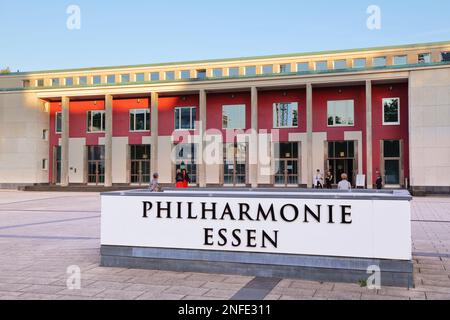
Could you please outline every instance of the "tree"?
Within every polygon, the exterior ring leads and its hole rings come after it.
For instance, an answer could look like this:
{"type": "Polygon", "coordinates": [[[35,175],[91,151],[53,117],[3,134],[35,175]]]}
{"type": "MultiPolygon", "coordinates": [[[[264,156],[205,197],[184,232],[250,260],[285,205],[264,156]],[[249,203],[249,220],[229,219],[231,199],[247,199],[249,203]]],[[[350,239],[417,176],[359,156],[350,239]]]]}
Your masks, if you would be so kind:
{"type": "Polygon", "coordinates": [[[4,68],[6,69],[0,69],[0,74],[10,74],[11,72],[9,67],[4,68]]]}

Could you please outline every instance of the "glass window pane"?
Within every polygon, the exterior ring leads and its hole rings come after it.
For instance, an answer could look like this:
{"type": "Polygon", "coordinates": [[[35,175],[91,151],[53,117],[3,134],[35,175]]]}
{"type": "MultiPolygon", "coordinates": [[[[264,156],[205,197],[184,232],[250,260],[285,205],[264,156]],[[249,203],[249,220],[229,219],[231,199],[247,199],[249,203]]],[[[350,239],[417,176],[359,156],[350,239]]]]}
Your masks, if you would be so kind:
{"type": "Polygon", "coordinates": [[[59,86],[60,84],[60,79],[58,78],[53,78],[52,81],[52,86],[59,86]]]}
{"type": "Polygon", "coordinates": [[[176,130],[180,129],[180,110],[179,108],[175,108],[175,128],[176,130]]]}
{"type": "Polygon", "coordinates": [[[223,75],[223,70],[220,68],[217,68],[213,69],[213,77],[218,78],[222,77],[223,75]]]}
{"type": "Polygon", "coordinates": [[[229,76],[231,77],[235,77],[239,76],[239,68],[237,67],[233,67],[229,68],[229,76]]]}
{"type": "Polygon", "coordinates": [[[347,68],[347,64],[346,60],[337,60],[335,61],[334,62],[334,69],[338,70],[341,69],[345,69],[347,68]]]}
{"type": "Polygon", "coordinates": [[[316,72],[317,71],[324,71],[328,69],[327,65],[327,61],[319,61],[315,63],[316,72]]]}
{"type": "Polygon", "coordinates": [[[190,71],[188,70],[184,70],[182,71],[181,72],[181,79],[189,79],[190,77],[190,71]]]}
{"type": "Polygon", "coordinates": [[[263,67],[263,74],[273,74],[273,65],[266,65],[264,66],[263,67]]]}
{"type": "Polygon", "coordinates": [[[383,114],[384,112],[383,123],[386,124],[399,124],[400,122],[400,118],[399,109],[400,105],[399,100],[398,98],[393,98],[391,99],[383,99],[383,114]]]}
{"type": "Polygon", "coordinates": [[[376,67],[382,67],[386,66],[387,62],[386,57],[375,57],[373,60],[373,66],[376,67]]]}
{"type": "Polygon", "coordinates": [[[180,111],[180,115],[181,129],[191,129],[191,109],[189,108],[181,108],[180,111]]]}
{"type": "Polygon", "coordinates": [[[150,110],[146,110],[146,123],[145,130],[150,130],[151,125],[150,110]]]}
{"type": "Polygon", "coordinates": [[[102,114],[98,112],[93,112],[92,115],[92,123],[93,131],[101,131],[102,127],[102,114]]]}
{"type": "Polygon", "coordinates": [[[385,183],[388,185],[396,185],[400,184],[400,164],[399,160],[386,160],[385,163],[385,183]]]}
{"type": "Polygon", "coordinates": [[[391,140],[387,141],[384,141],[384,157],[387,158],[391,158],[400,157],[400,141],[396,140],[391,140]]]}
{"type": "Polygon", "coordinates": [[[223,105],[223,129],[246,129],[246,105],[223,105]]]}
{"type": "Polygon", "coordinates": [[[61,133],[62,131],[62,114],[61,112],[57,112],[55,116],[56,120],[55,118],[56,124],[56,133],[61,133]]]}
{"type": "Polygon", "coordinates": [[[44,79],[38,79],[37,82],[37,86],[39,87],[43,87],[44,85],[44,79]]]}
{"type": "Polygon", "coordinates": [[[364,58],[357,58],[359,59],[354,59],[353,62],[353,68],[365,68],[366,66],[366,59],[364,58]]]}
{"type": "Polygon", "coordinates": [[[290,73],[291,71],[291,65],[289,64],[281,64],[280,67],[280,73],[290,73]]]}
{"type": "Polygon", "coordinates": [[[129,116],[130,122],[130,131],[134,131],[135,129],[135,115],[133,110],[130,110],[129,116]]]}
{"type": "Polygon", "coordinates": [[[69,77],[65,79],[65,85],[68,86],[73,86],[73,78],[71,77],[69,77]]]}
{"type": "Polygon", "coordinates": [[[309,63],[305,62],[301,63],[298,63],[297,66],[297,72],[305,72],[309,71],[309,63]]]}
{"type": "Polygon", "coordinates": [[[80,77],[79,78],[79,85],[86,85],[87,83],[87,78],[86,76],[82,76],[80,77]]]}
{"type": "Polygon", "coordinates": [[[152,72],[150,75],[151,82],[152,81],[159,81],[160,79],[160,77],[159,72],[152,72]]]}
{"type": "Polygon", "coordinates": [[[136,122],[135,125],[136,131],[141,131],[145,130],[145,126],[146,112],[145,110],[136,110],[135,112],[136,116],[135,121],[136,122]]]}
{"type": "Polygon", "coordinates": [[[94,85],[101,84],[101,76],[93,76],[93,83],[94,85]]]}
{"type": "Polygon", "coordinates": [[[128,74],[125,74],[121,75],[121,81],[122,83],[126,83],[130,82],[130,75],[128,74]]]}
{"type": "Polygon", "coordinates": [[[175,80],[175,72],[173,71],[169,71],[165,73],[165,80],[167,81],[171,81],[175,80]]]}
{"type": "Polygon", "coordinates": [[[298,103],[275,103],[274,106],[274,128],[293,127],[298,127],[298,103]]]}
{"type": "Polygon", "coordinates": [[[136,74],[136,81],[139,82],[144,82],[145,80],[145,74],[143,73],[140,73],[136,74]]]}
{"type": "Polygon", "coordinates": [[[115,77],[116,79],[115,75],[108,75],[107,78],[107,84],[114,84],[116,82],[115,77]]]}
{"type": "Polygon", "coordinates": [[[340,101],[328,101],[327,111],[328,113],[328,126],[354,126],[354,100],[342,100],[340,101]]]}
{"type": "Polygon", "coordinates": [[[405,55],[401,55],[403,56],[394,56],[394,65],[403,65],[407,64],[407,56],[405,55]]]}
{"type": "Polygon", "coordinates": [[[442,62],[450,62],[450,52],[442,52],[441,56],[442,58],[442,62]]]}
{"type": "Polygon", "coordinates": [[[206,79],[206,70],[204,69],[200,69],[202,70],[197,70],[197,79],[206,79]]]}
{"type": "Polygon", "coordinates": [[[256,75],[256,66],[247,66],[245,69],[245,75],[249,76],[256,75]]]}

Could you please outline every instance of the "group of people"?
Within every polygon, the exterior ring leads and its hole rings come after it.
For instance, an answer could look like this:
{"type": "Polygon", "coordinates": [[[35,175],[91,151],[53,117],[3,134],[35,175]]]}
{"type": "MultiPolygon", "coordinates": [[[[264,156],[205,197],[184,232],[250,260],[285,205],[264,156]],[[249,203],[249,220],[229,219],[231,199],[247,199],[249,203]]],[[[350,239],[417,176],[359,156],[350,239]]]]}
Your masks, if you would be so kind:
{"type": "MultiPolygon", "coordinates": [[[[188,174],[186,169],[180,170],[182,169],[178,169],[176,173],[176,188],[188,188],[188,187],[191,182],[191,180],[188,174]]],[[[159,174],[155,173],[152,180],[151,181],[149,186],[149,190],[152,192],[159,192],[163,191],[159,183],[159,174]]]]}
{"type": "MultiPolygon", "coordinates": [[[[320,170],[317,170],[314,179],[314,188],[319,189],[332,189],[332,186],[334,178],[333,174],[329,170],[324,179],[322,174],[320,170]]],[[[351,184],[348,180],[348,175],[345,173],[341,173],[341,180],[338,184],[338,190],[351,190],[352,188],[351,184]]],[[[376,188],[381,191],[383,184],[383,180],[381,174],[377,170],[376,188]]]]}

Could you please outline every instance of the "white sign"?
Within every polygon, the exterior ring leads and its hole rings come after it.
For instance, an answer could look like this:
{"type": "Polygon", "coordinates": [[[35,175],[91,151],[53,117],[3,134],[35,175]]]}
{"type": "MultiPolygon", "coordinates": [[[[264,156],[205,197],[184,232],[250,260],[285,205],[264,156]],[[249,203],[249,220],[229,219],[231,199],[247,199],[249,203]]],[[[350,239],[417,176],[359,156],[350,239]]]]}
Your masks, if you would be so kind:
{"type": "Polygon", "coordinates": [[[411,229],[410,202],[405,200],[339,199],[284,199],[261,195],[257,198],[239,197],[227,198],[223,197],[173,196],[162,194],[155,196],[136,196],[106,195],[102,196],[101,244],[107,246],[119,246],[230,251],[328,256],[411,260],[411,229]]]}
{"type": "Polygon", "coordinates": [[[366,176],[364,175],[357,175],[356,184],[357,189],[358,187],[365,188],[366,184],[366,176]]]}

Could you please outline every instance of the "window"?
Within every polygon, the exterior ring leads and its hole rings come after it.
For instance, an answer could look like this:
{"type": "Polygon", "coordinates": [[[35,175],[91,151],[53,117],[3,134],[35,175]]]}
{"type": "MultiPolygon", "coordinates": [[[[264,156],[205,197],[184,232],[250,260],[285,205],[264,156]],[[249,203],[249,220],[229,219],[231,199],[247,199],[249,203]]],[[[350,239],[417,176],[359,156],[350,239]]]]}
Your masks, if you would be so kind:
{"type": "Polygon", "coordinates": [[[224,105],[222,111],[223,111],[222,116],[222,125],[223,129],[246,129],[246,105],[224,105]]]}
{"type": "Polygon", "coordinates": [[[114,75],[108,75],[107,78],[107,84],[114,84],[116,81],[116,76],[114,75]]]}
{"type": "Polygon", "coordinates": [[[357,58],[359,59],[354,59],[353,62],[353,68],[365,68],[366,66],[366,59],[364,58],[357,58]]]}
{"type": "Polygon", "coordinates": [[[340,60],[335,60],[334,63],[334,69],[337,70],[341,69],[345,69],[347,68],[347,64],[346,60],[342,59],[340,60]]]}
{"type": "Polygon", "coordinates": [[[121,77],[121,82],[124,83],[129,83],[130,81],[130,74],[122,74],[121,77]]]}
{"type": "Polygon", "coordinates": [[[450,52],[442,52],[441,54],[442,62],[450,62],[450,52]]]}
{"type": "Polygon", "coordinates": [[[54,86],[59,86],[60,84],[60,79],[58,78],[55,78],[51,79],[51,85],[54,86]]]}
{"type": "Polygon", "coordinates": [[[309,71],[309,63],[305,62],[301,62],[303,63],[297,63],[297,72],[305,72],[309,71]]]}
{"type": "Polygon", "coordinates": [[[180,75],[181,77],[181,79],[190,79],[190,70],[183,70],[180,75]]]}
{"type": "Polygon", "coordinates": [[[392,64],[397,65],[403,65],[407,64],[407,56],[405,55],[401,55],[403,56],[394,56],[394,63],[392,64]]]}
{"type": "Polygon", "coordinates": [[[160,76],[159,72],[152,72],[150,75],[151,82],[152,81],[158,81],[160,80],[160,76]]]}
{"type": "Polygon", "coordinates": [[[289,64],[281,64],[280,67],[280,73],[290,73],[291,71],[291,65],[289,64]]]}
{"type": "Polygon", "coordinates": [[[248,66],[246,67],[245,68],[245,75],[247,76],[251,76],[256,75],[256,66],[248,66]]]}
{"type": "Polygon", "coordinates": [[[48,130],[46,129],[45,128],[42,132],[42,140],[48,141],[46,140],[48,140],[48,130]]]}
{"type": "Polygon", "coordinates": [[[275,103],[273,110],[274,128],[289,128],[298,127],[298,103],[275,103]]]}
{"type": "Polygon", "coordinates": [[[213,69],[213,77],[215,78],[219,78],[223,76],[223,70],[220,68],[217,68],[213,69]]]}
{"type": "Polygon", "coordinates": [[[195,130],[196,112],[196,107],[176,107],[175,110],[175,130],[195,130]]]}
{"type": "Polygon", "coordinates": [[[42,170],[46,170],[44,171],[48,170],[48,159],[42,159],[42,170]]]}
{"type": "Polygon", "coordinates": [[[206,71],[205,69],[201,69],[196,71],[197,73],[197,79],[206,79],[206,71]]]}
{"type": "Polygon", "coordinates": [[[165,80],[167,81],[171,81],[175,80],[175,72],[173,71],[169,71],[165,72],[165,80]]]}
{"type": "Polygon", "coordinates": [[[101,76],[93,76],[93,84],[96,85],[101,84],[101,76]]]}
{"type": "Polygon", "coordinates": [[[263,74],[273,74],[273,65],[264,65],[263,68],[263,74]]]}
{"type": "Polygon", "coordinates": [[[65,85],[68,86],[73,86],[74,82],[74,81],[73,77],[69,77],[65,78],[65,85]]]}
{"type": "Polygon", "coordinates": [[[354,100],[342,100],[338,101],[328,101],[327,111],[328,117],[328,126],[333,127],[354,126],[354,100]]]}
{"type": "Polygon", "coordinates": [[[376,67],[382,67],[386,66],[387,62],[387,61],[386,57],[375,57],[373,60],[373,66],[376,67]]]}
{"type": "Polygon", "coordinates": [[[431,55],[430,53],[422,53],[424,54],[419,54],[418,57],[418,63],[421,64],[426,63],[430,63],[432,62],[431,55]]]}
{"type": "Polygon", "coordinates": [[[26,88],[30,87],[31,85],[31,84],[30,80],[23,80],[22,84],[23,82],[23,87],[26,88]]]}
{"type": "Polygon", "coordinates": [[[385,140],[384,142],[383,140],[384,148],[384,157],[391,158],[396,158],[400,157],[400,141],[398,140],[385,140]]]}
{"type": "Polygon", "coordinates": [[[87,116],[87,125],[88,131],[89,133],[100,132],[104,132],[105,130],[105,111],[103,110],[99,110],[97,111],[88,111],[87,116]]]}
{"type": "Polygon", "coordinates": [[[197,144],[178,144],[172,149],[175,154],[175,170],[186,170],[191,180],[191,184],[197,184],[197,144]]]}
{"type": "Polygon", "coordinates": [[[399,125],[400,123],[400,99],[398,98],[385,98],[387,99],[383,99],[383,125],[399,125]]]}
{"type": "Polygon", "coordinates": [[[235,77],[239,76],[239,68],[237,67],[230,67],[229,70],[229,76],[231,77],[235,77]]]}
{"type": "Polygon", "coordinates": [[[87,78],[86,76],[83,76],[79,77],[79,85],[87,85],[87,78]]]}
{"type": "Polygon", "coordinates": [[[37,87],[43,87],[44,85],[44,79],[39,79],[36,81],[37,87]]]}
{"type": "Polygon", "coordinates": [[[145,80],[145,74],[143,73],[137,73],[136,76],[136,82],[144,82],[145,80]]]}
{"type": "Polygon", "coordinates": [[[55,131],[57,134],[62,133],[62,112],[56,112],[55,115],[55,131]]]}
{"type": "Polygon", "coordinates": [[[327,61],[319,61],[315,63],[315,70],[318,71],[324,71],[328,69],[327,65],[327,61]]]}
{"type": "Polygon", "coordinates": [[[130,131],[149,131],[150,129],[150,110],[148,109],[132,109],[134,110],[130,110],[130,131]]]}

